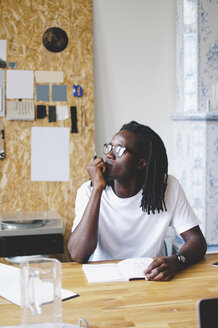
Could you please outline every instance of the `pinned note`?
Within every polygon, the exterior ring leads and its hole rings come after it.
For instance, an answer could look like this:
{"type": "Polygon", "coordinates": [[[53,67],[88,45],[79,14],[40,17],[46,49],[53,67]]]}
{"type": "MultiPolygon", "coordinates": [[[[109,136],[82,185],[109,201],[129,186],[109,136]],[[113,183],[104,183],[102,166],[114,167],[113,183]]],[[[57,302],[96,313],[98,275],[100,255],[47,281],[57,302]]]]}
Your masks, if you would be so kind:
{"type": "Polygon", "coordinates": [[[37,71],[35,72],[36,82],[39,83],[63,83],[64,79],[64,75],[63,72],[59,71],[37,71]]]}
{"type": "Polygon", "coordinates": [[[29,70],[7,70],[7,74],[6,93],[7,99],[33,99],[34,97],[34,72],[29,70]]]}
{"type": "Polygon", "coordinates": [[[5,72],[4,70],[0,70],[0,117],[3,117],[5,114],[5,72]]]}
{"type": "Polygon", "coordinates": [[[31,121],[35,119],[35,109],[34,102],[32,101],[8,101],[7,104],[7,120],[24,120],[31,121]]]}
{"type": "Polygon", "coordinates": [[[69,128],[51,127],[32,127],[31,143],[31,181],[69,181],[69,128]]]}

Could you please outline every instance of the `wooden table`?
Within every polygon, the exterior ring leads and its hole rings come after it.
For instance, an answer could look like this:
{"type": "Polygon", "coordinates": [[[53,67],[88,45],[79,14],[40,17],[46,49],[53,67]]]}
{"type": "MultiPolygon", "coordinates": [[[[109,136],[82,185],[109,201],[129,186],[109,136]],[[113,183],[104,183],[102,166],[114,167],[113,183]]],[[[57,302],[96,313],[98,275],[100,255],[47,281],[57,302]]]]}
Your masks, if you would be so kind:
{"type": "MultiPolygon", "coordinates": [[[[82,266],[76,263],[63,263],[63,280],[62,287],[73,291],[79,294],[80,296],[67,301],[63,302],[63,323],[69,323],[76,324],[79,317],[85,318],[89,322],[89,327],[118,328],[132,327],[143,328],[153,327],[156,328],[189,328],[197,327],[197,321],[196,306],[197,300],[203,298],[218,297],[218,268],[213,267],[212,263],[218,260],[218,254],[208,254],[201,262],[177,274],[173,280],[166,282],[150,282],[142,280],[127,282],[121,282],[98,284],[88,284],[82,269],[82,266]]],[[[0,297],[0,326],[20,324],[20,308],[4,299],[0,297]]]]}

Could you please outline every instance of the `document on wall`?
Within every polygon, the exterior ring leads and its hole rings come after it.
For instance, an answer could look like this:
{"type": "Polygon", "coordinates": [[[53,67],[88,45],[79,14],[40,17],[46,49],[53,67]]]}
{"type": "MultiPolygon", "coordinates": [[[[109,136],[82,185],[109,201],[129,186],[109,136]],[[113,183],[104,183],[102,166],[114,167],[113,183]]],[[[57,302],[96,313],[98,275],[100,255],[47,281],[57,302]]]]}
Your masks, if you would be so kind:
{"type": "Polygon", "coordinates": [[[69,138],[70,132],[69,128],[53,127],[32,127],[31,142],[31,181],[69,181],[69,138]]]}
{"type": "MultiPolygon", "coordinates": [[[[20,268],[15,267],[13,266],[0,263],[0,296],[1,296],[13,303],[19,306],[21,306],[21,272],[20,268]]],[[[61,290],[62,294],[62,299],[63,301],[74,297],[79,296],[79,295],[69,290],[63,289],[61,290]]],[[[49,287],[47,291],[46,287],[44,291],[46,296],[47,295],[49,294],[49,287]]]]}
{"type": "Polygon", "coordinates": [[[87,279],[89,283],[117,282],[121,281],[125,281],[141,279],[145,279],[145,275],[144,272],[146,268],[150,265],[153,260],[152,258],[146,258],[131,258],[123,260],[117,263],[112,263],[94,264],[88,263],[90,264],[83,264],[83,269],[87,279]]]}
{"type": "Polygon", "coordinates": [[[35,118],[35,106],[33,101],[8,101],[7,104],[7,120],[18,120],[33,121],[35,118]]]}
{"type": "Polygon", "coordinates": [[[33,71],[25,70],[7,70],[6,91],[7,100],[8,99],[33,99],[34,97],[34,73],[33,71]]]}
{"type": "Polygon", "coordinates": [[[6,116],[5,115],[5,70],[0,70],[0,117],[6,116]]]}

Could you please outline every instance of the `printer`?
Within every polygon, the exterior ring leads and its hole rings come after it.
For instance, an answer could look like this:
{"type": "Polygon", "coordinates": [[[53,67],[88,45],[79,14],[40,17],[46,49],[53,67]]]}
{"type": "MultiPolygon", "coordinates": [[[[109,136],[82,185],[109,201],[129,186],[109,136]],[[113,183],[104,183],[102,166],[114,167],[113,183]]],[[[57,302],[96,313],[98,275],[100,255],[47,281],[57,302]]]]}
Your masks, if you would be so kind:
{"type": "Polygon", "coordinates": [[[63,241],[63,220],[55,211],[42,211],[40,212],[33,212],[5,213],[0,213],[0,257],[8,257],[36,255],[42,255],[61,254],[64,252],[63,241]]]}

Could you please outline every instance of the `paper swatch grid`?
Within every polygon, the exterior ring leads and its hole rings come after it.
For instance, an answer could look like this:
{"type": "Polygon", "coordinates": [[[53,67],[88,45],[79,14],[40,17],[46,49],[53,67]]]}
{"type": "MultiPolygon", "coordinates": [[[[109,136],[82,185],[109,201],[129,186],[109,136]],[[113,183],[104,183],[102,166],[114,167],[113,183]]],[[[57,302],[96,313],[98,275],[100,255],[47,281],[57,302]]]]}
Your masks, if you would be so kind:
{"type": "Polygon", "coordinates": [[[85,273],[87,279],[89,283],[96,283],[111,282],[126,281],[140,279],[145,279],[144,271],[150,264],[154,260],[151,258],[132,258],[124,260],[117,263],[89,264],[83,264],[83,269],[85,273]]]}

